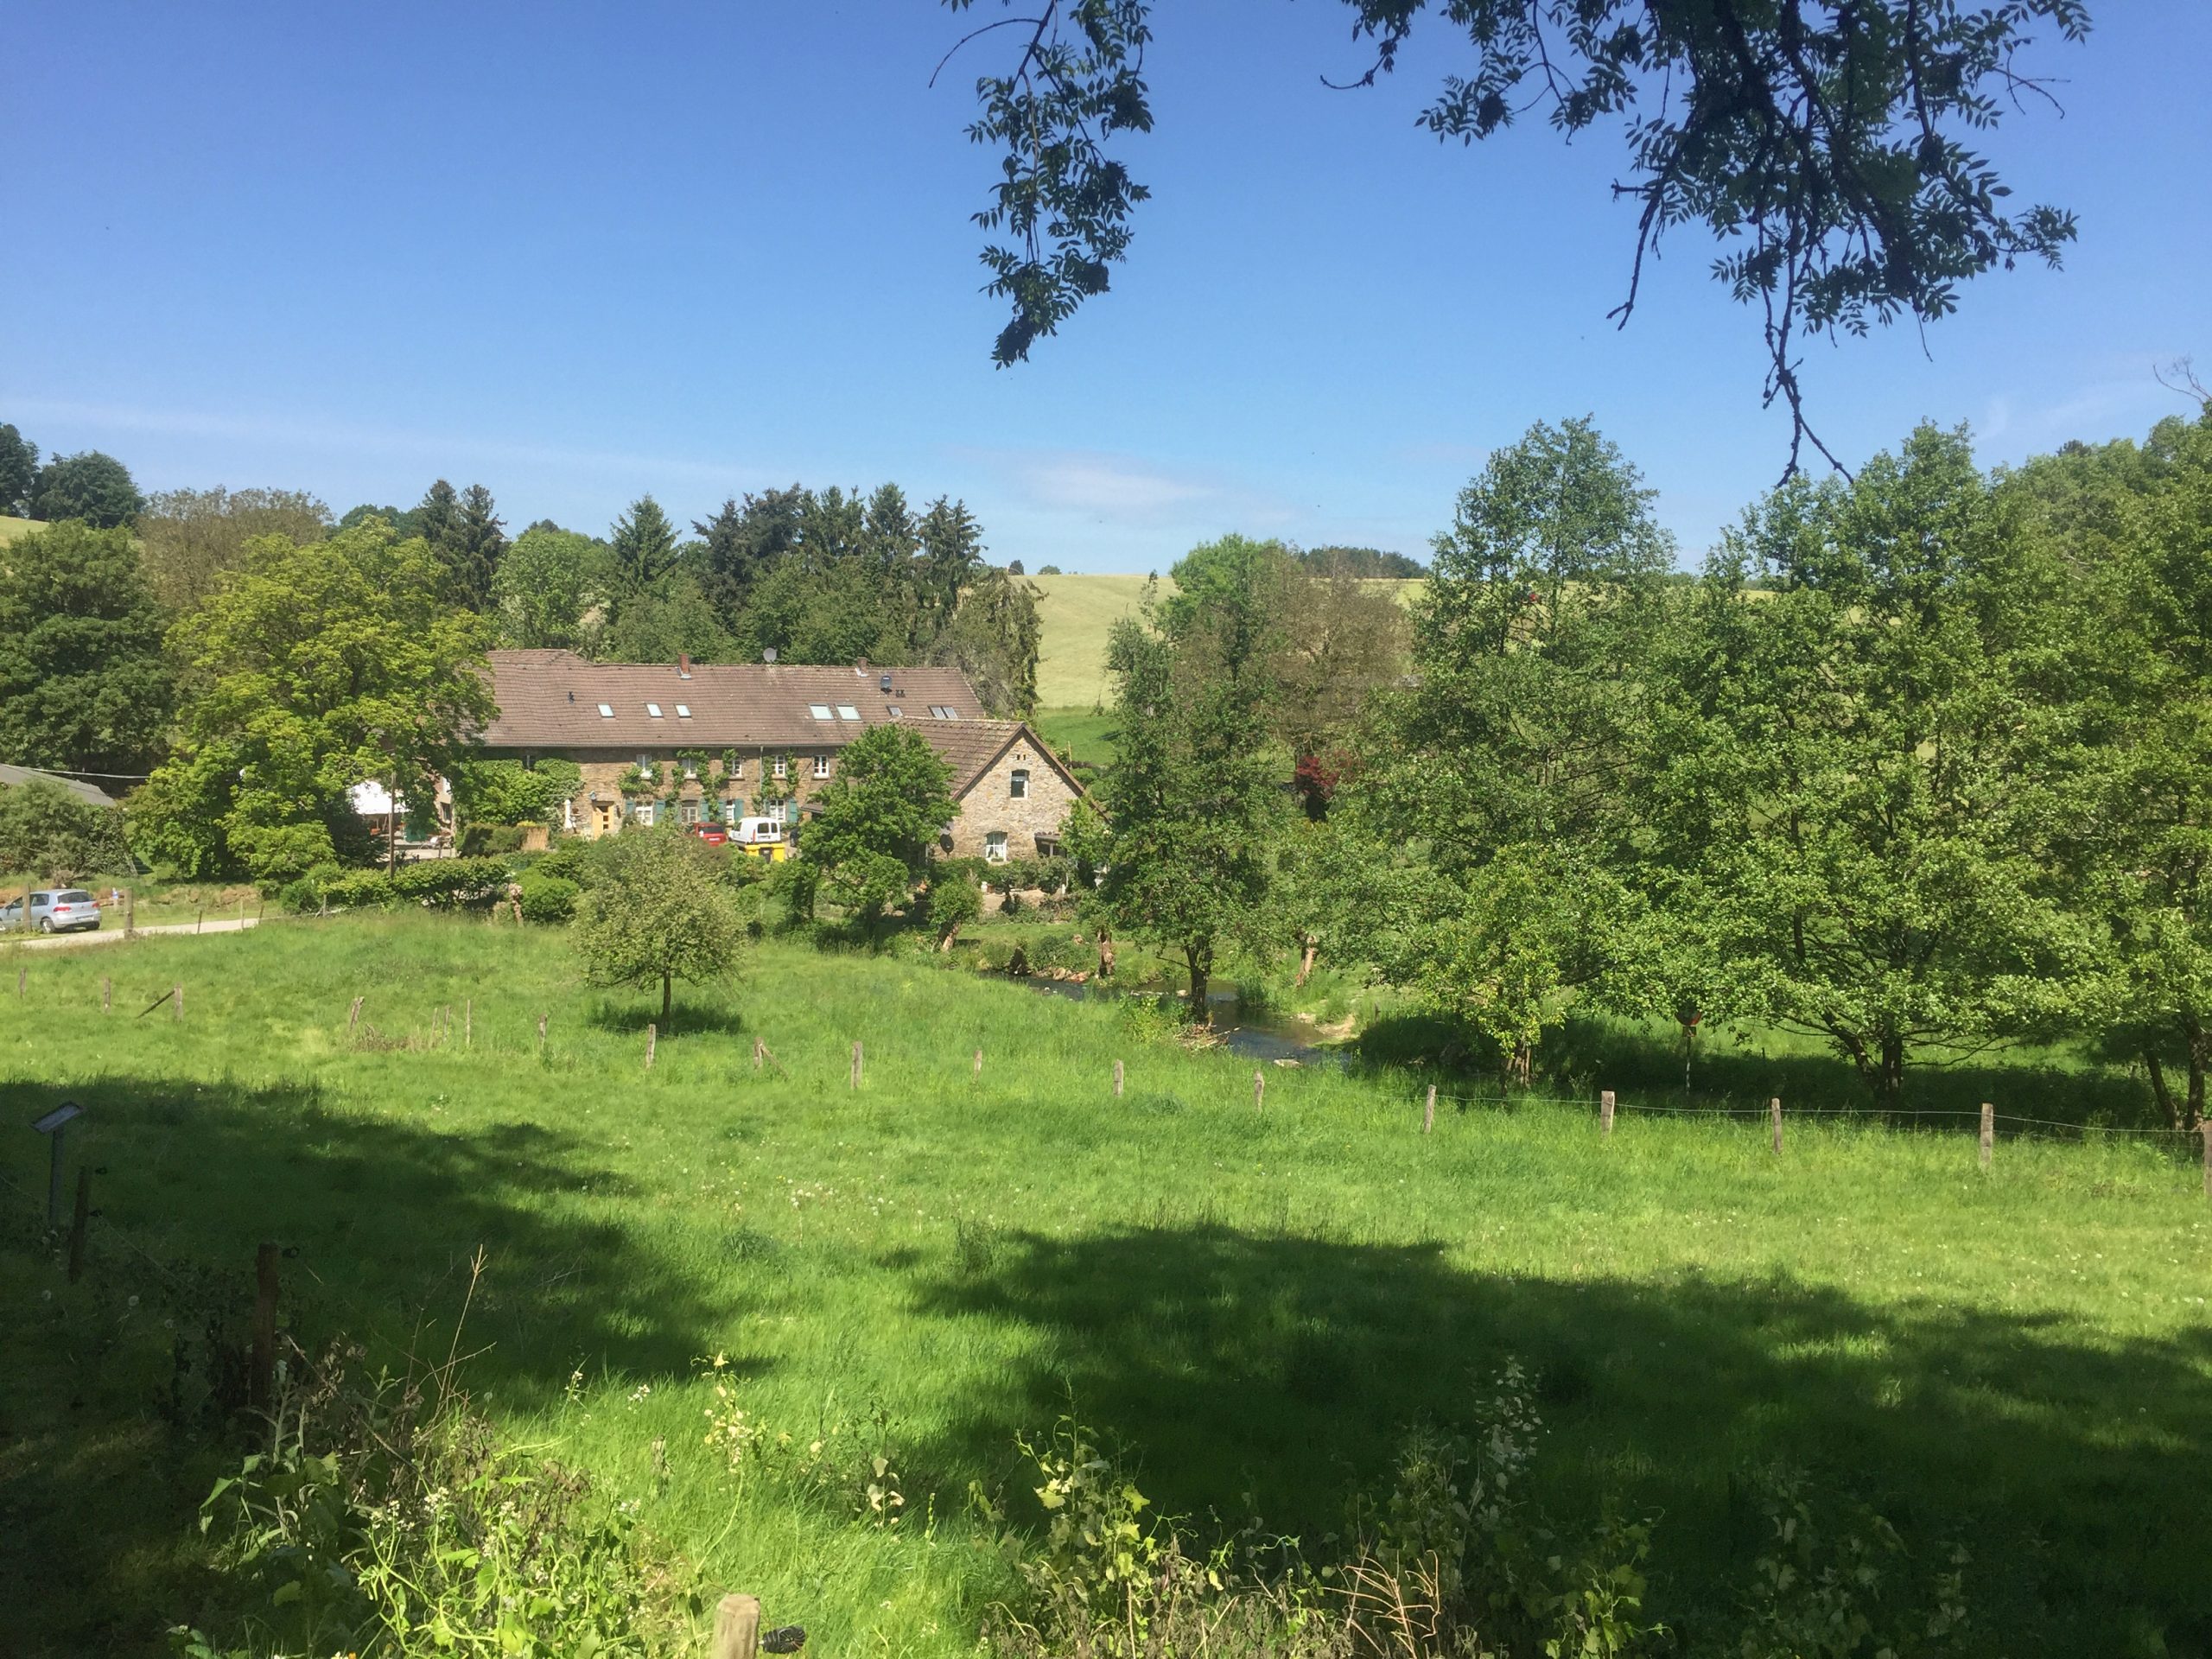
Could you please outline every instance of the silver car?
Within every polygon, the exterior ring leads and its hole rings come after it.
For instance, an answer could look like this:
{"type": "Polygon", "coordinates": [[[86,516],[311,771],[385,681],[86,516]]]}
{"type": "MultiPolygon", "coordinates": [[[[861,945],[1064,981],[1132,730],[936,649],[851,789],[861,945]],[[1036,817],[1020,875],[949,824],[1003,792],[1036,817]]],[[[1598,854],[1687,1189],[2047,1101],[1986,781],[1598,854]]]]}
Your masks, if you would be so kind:
{"type": "MultiPolygon", "coordinates": [[[[33,891],[29,895],[31,925],[42,933],[97,930],[101,925],[101,912],[91,892],[73,888],[48,891],[33,891]]],[[[20,896],[0,910],[0,928],[13,930],[23,926],[24,901],[20,896]]]]}

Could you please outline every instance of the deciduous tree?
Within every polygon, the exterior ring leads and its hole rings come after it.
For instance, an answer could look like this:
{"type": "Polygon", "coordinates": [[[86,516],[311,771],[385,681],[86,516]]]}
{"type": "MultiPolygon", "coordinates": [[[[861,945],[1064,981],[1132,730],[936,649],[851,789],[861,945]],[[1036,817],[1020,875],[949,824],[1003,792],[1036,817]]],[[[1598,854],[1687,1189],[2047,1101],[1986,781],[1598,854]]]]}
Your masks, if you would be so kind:
{"type": "Polygon", "coordinates": [[[320,539],[332,530],[330,512],[321,501],[303,492],[272,489],[229,490],[219,486],[210,489],[178,489],[154,494],[137,524],[147,576],[156,597],[173,615],[198,606],[226,575],[241,567],[245,543],[256,537],[277,534],[299,543],[320,539]]]}
{"type": "Polygon", "coordinates": [[[27,441],[12,423],[0,423],[0,514],[27,516],[39,467],[39,449],[27,441]]]}
{"type": "Polygon", "coordinates": [[[493,715],[482,653],[488,632],[483,620],[449,604],[442,565],[420,537],[401,541],[375,520],[304,546],[275,536],[249,543],[244,571],[173,630],[170,643],[189,669],[175,751],[131,802],[140,849],[189,875],[240,869],[258,879],[288,878],[343,853],[365,853],[365,835],[348,795],[354,784],[382,779],[419,804],[467,753],[467,734],[493,715]]]}
{"type": "Polygon", "coordinates": [[[871,728],[841,753],[835,778],[819,797],[819,816],[804,830],[804,856],[823,870],[830,894],[873,920],[882,910],[902,901],[926,871],[931,849],[959,810],[950,794],[951,769],[919,734],[901,724],[888,724],[871,728]]]}
{"type": "Polygon", "coordinates": [[[611,576],[607,546],[583,534],[535,524],[519,537],[499,562],[493,580],[493,608],[501,644],[512,647],[589,651],[603,621],[611,576]]]}
{"type": "Polygon", "coordinates": [[[626,832],[607,846],[598,879],[582,897],[575,929],[575,942],[590,984],[661,989],[659,1020],[664,1027],[671,1019],[673,983],[677,980],[700,982],[728,976],[741,962],[746,943],[744,919],[737,897],[720,878],[714,850],[671,825],[651,830],[626,832]]]}
{"type": "Polygon", "coordinates": [[[124,774],[140,772],[156,758],[174,697],[173,678],[162,651],[163,615],[145,580],[138,551],[127,528],[94,529],[79,520],[53,524],[12,543],[0,563],[0,757],[17,765],[124,774]]]}
{"type": "Polygon", "coordinates": [[[146,505],[127,468],[113,457],[96,450],[53,457],[40,471],[33,487],[30,516],[50,523],[79,518],[96,528],[111,528],[130,524],[146,505]]]}

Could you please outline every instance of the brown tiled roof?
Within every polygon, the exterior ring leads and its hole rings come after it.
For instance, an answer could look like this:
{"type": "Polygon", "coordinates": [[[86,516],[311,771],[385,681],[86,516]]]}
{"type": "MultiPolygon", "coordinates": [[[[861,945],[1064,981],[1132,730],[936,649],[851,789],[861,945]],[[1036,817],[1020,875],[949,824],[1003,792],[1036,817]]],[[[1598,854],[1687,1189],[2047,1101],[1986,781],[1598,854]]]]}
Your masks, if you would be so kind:
{"type": "Polygon", "coordinates": [[[969,727],[1005,728],[1010,723],[982,721],[982,702],[963,674],[951,668],[866,668],[785,664],[692,664],[687,679],[674,664],[593,664],[564,650],[503,650],[489,652],[493,696],[499,711],[480,734],[480,742],[493,748],[538,750],[712,748],[761,747],[810,749],[841,747],[868,728],[893,721],[893,707],[934,741],[969,727]],[[956,709],[957,720],[932,718],[932,705],[956,709]],[[814,719],[810,705],[829,707],[831,719],[814,719]],[[857,721],[837,717],[840,707],[855,709],[857,721]],[[892,690],[880,689],[887,673],[892,690]]]}
{"type": "Polygon", "coordinates": [[[1033,752],[1046,764],[1059,772],[1079,795],[1083,792],[1081,785],[1063,767],[1049,747],[1026,721],[986,721],[946,722],[929,720],[918,729],[952,769],[951,792],[956,801],[961,799],[1018,738],[1025,740],[1033,752]]]}

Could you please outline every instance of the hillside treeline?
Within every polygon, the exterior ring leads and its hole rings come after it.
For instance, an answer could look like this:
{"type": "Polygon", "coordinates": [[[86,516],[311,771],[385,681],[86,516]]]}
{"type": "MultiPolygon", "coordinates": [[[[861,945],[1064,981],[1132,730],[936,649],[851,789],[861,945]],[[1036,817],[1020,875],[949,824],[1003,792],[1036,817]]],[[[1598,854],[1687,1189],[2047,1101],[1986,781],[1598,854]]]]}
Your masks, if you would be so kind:
{"type": "Polygon", "coordinates": [[[1198,549],[1173,570],[1183,596],[1128,623],[1114,643],[1120,753],[1101,786],[1102,918],[1182,957],[1198,1007],[1217,951],[1239,941],[1360,965],[1452,1021],[1510,1075],[1528,1076],[1541,1043],[1577,1007],[1697,1023],[1757,1019],[1827,1040],[1854,1066],[1878,1104],[1895,1105],[1910,1068],[2014,1039],[2087,1038],[2144,1070],[2174,1124],[2202,1117],[2212,1038],[2212,416],[2163,422],[2145,442],[2078,446],[1994,474],[1976,467],[1966,433],[1924,428],[1850,478],[1795,479],[1751,505],[1686,583],[1635,468],[1586,423],[1535,426],[1463,491],[1413,618],[1409,668],[1322,708],[1291,672],[1312,613],[1272,558],[1234,540],[1198,549]],[[1281,789],[1284,737],[1296,747],[1298,793],[1281,789]]]}

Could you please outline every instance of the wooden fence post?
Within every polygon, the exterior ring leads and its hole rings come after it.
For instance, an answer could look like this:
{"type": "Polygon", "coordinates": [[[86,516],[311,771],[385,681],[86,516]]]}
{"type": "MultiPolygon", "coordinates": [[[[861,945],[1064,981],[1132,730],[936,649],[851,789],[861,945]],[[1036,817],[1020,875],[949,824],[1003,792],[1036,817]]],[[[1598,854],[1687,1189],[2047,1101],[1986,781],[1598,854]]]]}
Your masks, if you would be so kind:
{"type": "Polygon", "coordinates": [[[979,1046],[974,1051],[973,1064],[973,1076],[979,1080],[982,1073],[983,1058],[983,1050],[979,1046]]]}
{"type": "Polygon", "coordinates": [[[92,1170],[80,1163],[78,1174],[72,1224],[69,1237],[67,1277],[70,1283],[77,1282],[82,1274],[89,1216],[89,1187],[92,1170]]]}
{"type": "Polygon", "coordinates": [[[1253,1079],[1255,1104],[1255,1111],[1262,1110],[1263,1107],[1265,1079],[1263,1071],[1255,1069],[1253,1079]]]}
{"type": "Polygon", "coordinates": [[[347,1028],[349,1039],[353,1037],[357,1030],[365,1000],[365,995],[357,995],[353,1001],[350,1007],[347,1028]]]}
{"type": "Polygon", "coordinates": [[[759,1599],[747,1594],[727,1594],[718,1605],[710,1659],[755,1659],[761,1614],[759,1599]]]}
{"type": "Polygon", "coordinates": [[[473,997],[464,999],[464,1047],[473,1049],[473,997]]]}
{"type": "Polygon", "coordinates": [[[537,1020],[538,1051],[542,1058],[545,1052],[548,1015],[542,1012],[537,1020]]]}
{"type": "Polygon", "coordinates": [[[861,1086],[863,1074],[863,1047],[861,1040],[855,1039],[852,1046],[850,1064],[849,1087],[855,1090],[861,1086]]]}
{"type": "Polygon", "coordinates": [[[762,1069],[764,1058],[764,1043],[756,1036],[753,1043],[753,1069],[757,1072],[762,1069]]]}
{"type": "Polygon", "coordinates": [[[1771,1097],[1770,1103],[1773,1153],[1778,1155],[1783,1152],[1783,1108],[1780,1097],[1771,1097]]]}
{"type": "Polygon", "coordinates": [[[1423,1117],[1422,1130],[1423,1135],[1433,1133],[1437,1097],[1437,1087],[1433,1083],[1427,1086],[1423,1117]]]}
{"type": "Polygon", "coordinates": [[[1608,1140],[1612,1131],[1616,1110],[1616,1094],[1612,1090],[1602,1090],[1599,1099],[1602,1137],[1608,1140]]]}
{"type": "Polygon", "coordinates": [[[111,1000],[111,979],[108,976],[102,976],[102,1011],[104,1014],[110,1013],[111,1000]]]}
{"type": "Polygon", "coordinates": [[[273,1243],[264,1243],[257,1247],[256,1260],[256,1295],[252,1320],[248,1401],[257,1409],[268,1409],[273,1400],[276,1312],[278,1247],[273,1243]]]}
{"type": "Polygon", "coordinates": [[[198,907],[195,922],[195,935],[199,934],[204,930],[205,910],[206,906],[203,901],[198,907]]]}
{"type": "Polygon", "coordinates": [[[1123,1096],[1125,1076],[1123,1061],[1117,1058],[1113,1064],[1113,1096],[1118,1099],[1123,1096]]]}
{"type": "Polygon", "coordinates": [[[173,994],[174,999],[173,1002],[174,1018],[176,1022],[181,1022],[184,1018],[184,988],[179,982],[174,987],[173,994]]]}
{"type": "Polygon", "coordinates": [[[2203,1143],[2203,1160],[2205,1196],[2209,1201],[2212,1201],[2212,1116],[2200,1122],[2199,1129],[2203,1143]]]}
{"type": "Polygon", "coordinates": [[[27,963],[19,960],[18,987],[17,986],[19,1000],[25,996],[27,986],[27,963]]]}
{"type": "Polygon", "coordinates": [[[653,1065],[657,1045],[657,1026],[650,1022],[647,1028],[647,1037],[645,1062],[645,1068],[650,1071],[653,1065]]]}
{"type": "Polygon", "coordinates": [[[125,890],[124,899],[125,907],[125,918],[124,937],[127,942],[135,938],[135,890],[125,890]]]}
{"type": "Polygon", "coordinates": [[[1985,1171],[1991,1167],[1993,1143],[1993,1106],[1989,1103],[1982,1103],[1980,1108],[1980,1165],[1985,1171]]]}

